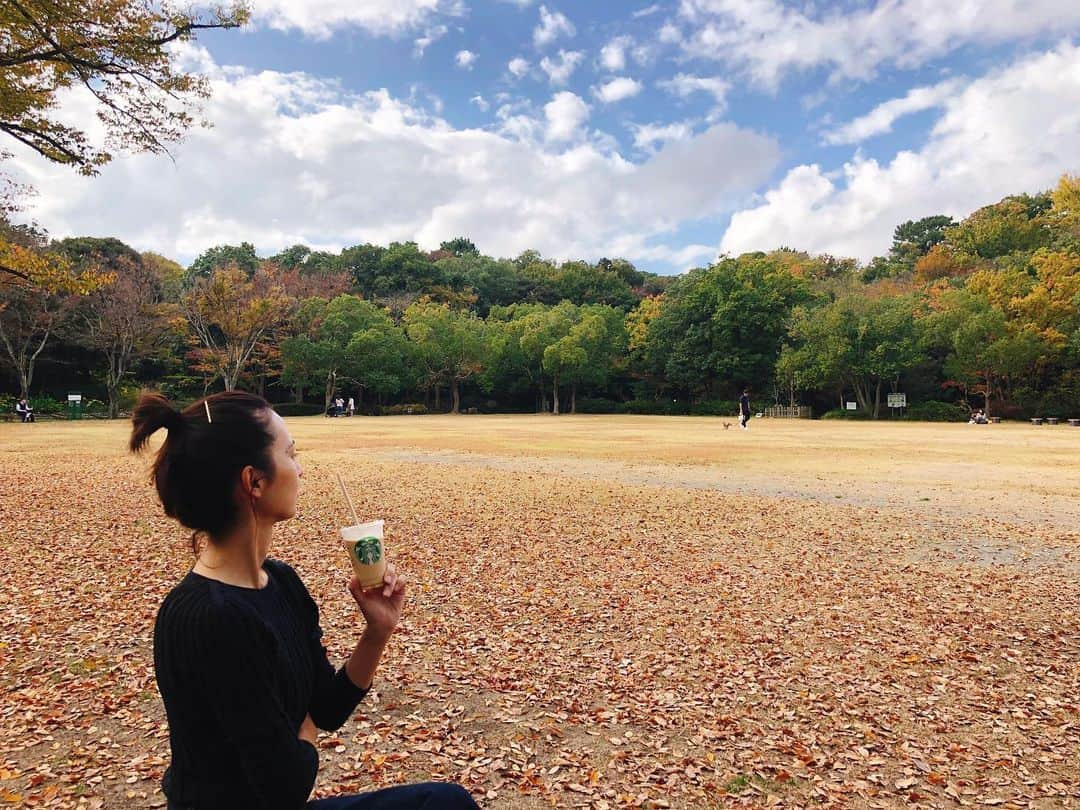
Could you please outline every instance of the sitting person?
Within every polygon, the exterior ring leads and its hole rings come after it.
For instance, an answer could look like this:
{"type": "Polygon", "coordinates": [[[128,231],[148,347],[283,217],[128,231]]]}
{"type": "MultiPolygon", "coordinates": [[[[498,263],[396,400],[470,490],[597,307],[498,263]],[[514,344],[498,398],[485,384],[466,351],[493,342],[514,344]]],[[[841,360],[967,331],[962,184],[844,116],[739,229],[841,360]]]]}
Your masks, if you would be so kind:
{"type": "Polygon", "coordinates": [[[384,649],[398,623],[405,596],[405,579],[389,564],[382,587],[364,590],[353,576],[348,589],[366,623],[349,659],[335,671],[322,644],[319,610],[298,574],[287,564],[269,557],[275,524],[295,516],[302,469],[286,424],[263,398],[235,391],[216,394],[179,412],[160,394],[143,393],[134,410],[130,449],[140,452],[155,432],[164,427],[168,435],[157,454],[151,475],[165,513],[193,531],[194,566],[162,601],[154,628],[154,670],[167,715],[172,760],[161,782],[169,810],[302,810],[470,810],[478,806],[460,785],[434,782],[392,787],[363,794],[308,801],[318,773],[317,729],[340,729],[369,690],[384,649]]]}
{"type": "Polygon", "coordinates": [[[969,424],[988,424],[988,420],[982,409],[980,409],[973,413],[969,421],[969,424]]]}
{"type": "Polygon", "coordinates": [[[31,423],[35,422],[33,408],[24,397],[16,403],[15,409],[17,414],[19,414],[22,423],[31,423]]]}

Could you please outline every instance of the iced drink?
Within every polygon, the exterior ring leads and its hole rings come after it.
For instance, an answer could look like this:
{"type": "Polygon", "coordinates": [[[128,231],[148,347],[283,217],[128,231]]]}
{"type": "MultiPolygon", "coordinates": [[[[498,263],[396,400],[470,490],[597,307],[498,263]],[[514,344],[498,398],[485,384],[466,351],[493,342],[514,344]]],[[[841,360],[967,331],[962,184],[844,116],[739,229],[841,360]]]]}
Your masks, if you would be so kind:
{"type": "Polygon", "coordinates": [[[385,550],[383,546],[383,520],[376,520],[367,523],[341,528],[341,535],[353,568],[362,588],[367,589],[382,586],[386,569],[385,550]]]}

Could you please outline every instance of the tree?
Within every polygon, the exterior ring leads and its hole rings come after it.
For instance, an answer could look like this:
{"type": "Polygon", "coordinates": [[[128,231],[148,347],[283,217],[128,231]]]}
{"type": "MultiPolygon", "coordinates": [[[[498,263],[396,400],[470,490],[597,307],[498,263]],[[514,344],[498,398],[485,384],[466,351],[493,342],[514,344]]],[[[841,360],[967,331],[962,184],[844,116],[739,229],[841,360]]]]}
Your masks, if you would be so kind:
{"type": "Polygon", "coordinates": [[[475,244],[468,238],[462,236],[440,243],[440,250],[451,253],[458,257],[468,256],[477,257],[481,255],[475,244]]]}
{"type": "Polygon", "coordinates": [[[791,343],[786,346],[777,362],[777,375],[792,390],[804,387],[851,387],[860,408],[875,419],[880,415],[882,384],[898,381],[901,376],[920,362],[922,356],[916,324],[920,304],[915,296],[868,298],[861,295],[849,295],[819,307],[799,309],[795,315],[790,332],[791,343]]]}
{"type": "Polygon", "coordinates": [[[127,378],[136,362],[157,352],[173,332],[169,310],[163,303],[161,285],[154,271],[143,264],[137,254],[134,260],[126,254],[120,254],[107,262],[115,280],[86,297],[77,311],[81,328],[81,337],[84,344],[101,352],[106,360],[105,381],[109,404],[109,418],[116,418],[119,410],[119,389],[122,382],[127,378]]]}
{"type": "Polygon", "coordinates": [[[393,323],[388,313],[384,313],[386,319],[354,334],[346,347],[346,373],[360,385],[361,397],[365,390],[370,391],[381,401],[384,397],[394,395],[406,387],[411,380],[410,363],[412,358],[411,345],[402,330],[393,323]]]}
{"type": "Polygon", "coordinates": [[[715,395],[718,383],[730,394],[744,385],[763,385],[773,379],[775,362],[794,307],[813,298],[808,281],[793,275],[776,257],[765,254],[748,254],[735,259],[726,258],[709,268],[692,270],[673,284],[664,297],[659,314],[649,322],[643,360],[648,372],[693,395],[715,395]]]}
{"type": "Polygon", "coordinates": [[[894,232],[893,241],[890,251],[890,258],[909,267],[921,257],[926,255],[933,247],[945,241],[947,228],[955,227],[956,223],[951,216],[943,215],[934,215],[914,221],[909,220],[897,226],[894,232]]]}
{"type": "Polygon", "coordinates": [[[205,12],[177,8],[172,3],[151,3],[140,0],[21,0],[0,5],[0,28],[5,32],[0,44],[0,130],[50,161],[73,166],[83,174],[93,174],[112,158],[112,148],[162,153],[196,122],[192,109],[209,94],[207,79],[180,71],[171,44],[192,39],[199,30],[233,28],[248,20],[248,10],[241,5],[221,6],[205,12]],[[70,88],[82,90],[93,103],[106,135],[105,144],[94,144],[86,131],[62,121],[58,111],[57,94],[70,88]]]}
{"type": "MultiPolygon", "coordinates": [[[[547,412],[548,408],[544,382],[544,374],[549,372],[544,367],[544,357],[547,349],[567,335],[578,316],[577,308],[569,302],[564,302],[558,306],[549,308],[538,308],[525,314],[520,325],[519,344],[526,372],[529,377],[538,388],[540,412],[547,412]]],[[[558,394],[557,385],[553,393],[553,412],[558,413],[558,394]]]]}
{"type": "Polygon", "coordinates": [[[13,224],[0,213],[0,286],[10,284],[20,284],[39,288],[50,293],[85,294],[109,280],[107,276],[94,268],[85,268],[80,272],[76,272],[68,258],[47,247],[47,235],[33,226],[13,224]]]}
{"type": "Polygon", "coordinates": [[[484,324],[474,314],[452,310],[448,305],[429,302],[419,302],[410,306],[404,313],[404,323],[407,337],[416,345],[417,354],[427,385],[434,386],[449,384],[452,396],[452,413],[460,413],[460,385],[481,372],[484,355],[484,324]]]}
{"type": "Polygon", "coordinates": [[[251,243],[243,242],[238,245],[220,245],[209,248],[197,257],[188,268],[188,272],[191,277],[208,277],[217,270],[228,267],[232,267],[242,270],[249,276],[253,275],[263,262],[257,255],[255,248],[251,243]]]}
{"type": "Polygon", "coordinates": [[[36,362],[49,340],[70,313],[72,301],[72,296],[50,292],[40,287],[9,285],[0,286],[0,338],[4,351],[3,359],[11,368],[17,377],[21,397],[28,398],[33,378],[36,362]]]}
{"type": "Polygon", "coordinates": [[[260,340],[284,318],[288,302],[269,274],[258,272],[251,278],[238,267],[231,266],[215,271],[209,278],[199,278],[182,300],[183,311],[197,338],[202,343],[205,362],[222,377],[226,390],[234,390],[260,340]]]}
{"type": "Polygon", "coordinates": [[[1006,398],[1011,387],[1017,380],[1030,371],[1038,359],[1047,353],[1049,348],[1035,331],[1011,326],[1004,312],[995,307],[983,296],[964,289],[947,291],[936,304],[936,310],[923,322],[923,341],[926,346],[942,346],[947,352],[944,370],[954,384],[984,397],[985,412],[989,416],[996,398],[1006,398]]]}

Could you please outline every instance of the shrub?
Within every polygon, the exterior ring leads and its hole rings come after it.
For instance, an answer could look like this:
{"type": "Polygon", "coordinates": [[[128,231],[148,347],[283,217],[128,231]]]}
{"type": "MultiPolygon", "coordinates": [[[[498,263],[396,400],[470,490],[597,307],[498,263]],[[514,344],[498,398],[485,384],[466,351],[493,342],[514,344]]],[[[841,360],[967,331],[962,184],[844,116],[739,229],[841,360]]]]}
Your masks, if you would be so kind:
{"type": "Polygon", "coordinates": [[[29,397],[29,403],[33,408],[36,415],[55,415],[66,414],[67,406],[67,402],[63,401],[47,396],[29,397]]]}
{"type": "Polygon", "coordinates": [[[618,413],[648,415],[687,415],[687,407],[685,402],[669,400],[636,399],[620,404],[618,413]]]}
{"type": "Polygon", "coordinates": [[[576,401],[576,410],[578,413],[593,414],[614,414],[620,411],[621,404],[614,400],[603,398],[594,398],[578,397],[576,401]]]}
{"type": "Polygon", "coordinates": [[[309,403],[302,403],[288,402],[286,403],[277,403],[272,405],[273,409],[282,417],[288,417],[311,416],[323,414],[323,409],[321,405],[309,403]]]}
{"type": "Polygon", "coordinates": [[[423,415],[428,413],[428,409],[425,405],[417,403],[406,403],[383,407],[381,410],[381,415],[423,415]]]}
{"type": "Polygon", "coordinates": [[[958,403],[954,403],[931,400],[915,404],[905,409],[904,420],[935,422],[967,422],[970,417],[968,410],[958,403]]]}
{"type": "Polygon", "coordinates": [[[737,402],[732,401],[726,400],[704,400],[693,404],[690,408],[690,414],[697,416],[737,416],[739,411],[739,407],[737,402]]]}
{"type": "Polygon", "coordinates": [[[860,409],[853,411],[837,408],[827,411],[822,415],[821,419],[837,419],[860,420],[866,420],[871,418],[872,415],[860,409]]]}

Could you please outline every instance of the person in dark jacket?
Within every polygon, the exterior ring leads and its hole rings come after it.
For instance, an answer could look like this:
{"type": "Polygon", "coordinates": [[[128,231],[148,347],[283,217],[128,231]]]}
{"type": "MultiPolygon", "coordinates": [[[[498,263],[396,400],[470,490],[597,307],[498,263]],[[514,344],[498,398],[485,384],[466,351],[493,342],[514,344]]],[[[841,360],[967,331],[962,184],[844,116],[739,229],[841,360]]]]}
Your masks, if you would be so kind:
{"type": "Polygon", "coordinates": [[[318,769],[317,729],[335,730],[343,725],[370,689],[382,653],[399,620],[405,596],[405,579],[389,564],[382,587],[363,591],[354,576],[348,588],[366,622],[349,660],[335,670],[323,646],[317,606],[293,568],[269,556],[275,524],[295,516],[302,469],[285,423],[261,397],[241,392],[225,392],[178,411],[160,394],[143,393],[133,413],[132,452],[142,450],[153,433],[164,427],[168,434],[156,457],[151,475],[166,514],[194,531],[195,564],[166,597],[158,612],[154,634],[154,672],[167,712],[172,759],[162,779],[169,810],[384,810],[476,808],[474,800],[461,786],[436,782],[394,787],[363,794],[309,801],[318,769]]]}
{"type": "Polygon", "coordinates": [[[748,430],[748,422],[750,418],[750,408],[749,389],[744,389],[739,401],[739,421],[740,427],[744,430],[748,430]]]}

